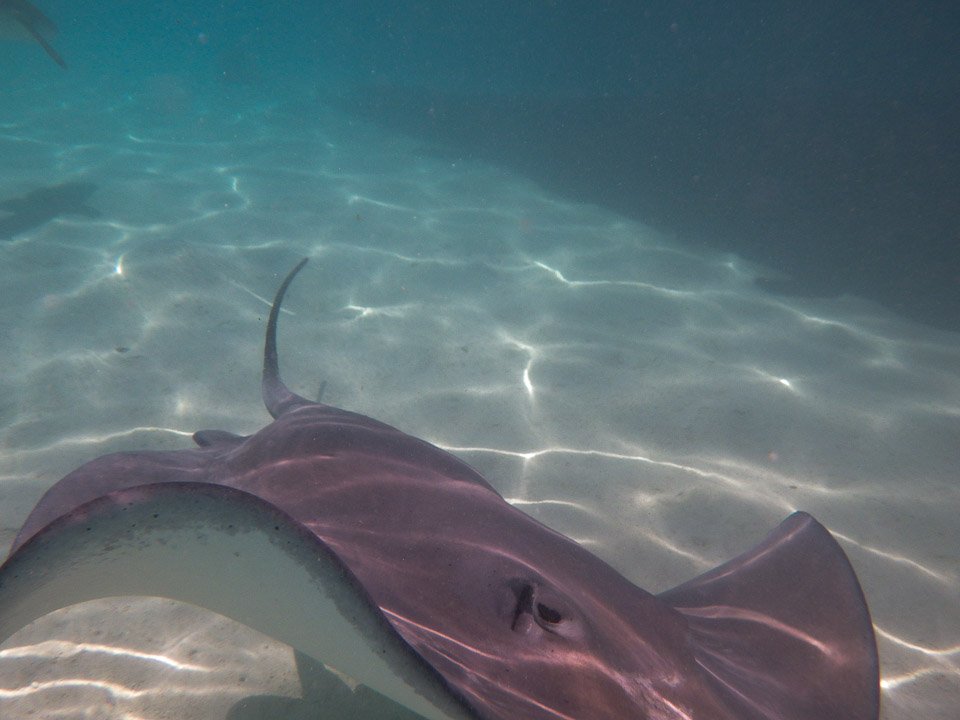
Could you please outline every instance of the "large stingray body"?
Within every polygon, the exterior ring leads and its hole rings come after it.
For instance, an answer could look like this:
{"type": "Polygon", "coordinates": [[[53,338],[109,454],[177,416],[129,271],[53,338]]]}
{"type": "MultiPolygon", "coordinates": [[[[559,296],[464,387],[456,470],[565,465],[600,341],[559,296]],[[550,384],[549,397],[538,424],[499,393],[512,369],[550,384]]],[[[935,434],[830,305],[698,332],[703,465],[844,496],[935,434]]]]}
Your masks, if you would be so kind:
{"type": "Polygon", "coordinates": [[[104,456],[77,469],[49,490],[29,516],[0,572],[0,639],[52,609],[101,596],[133,594],[169,596],[216,610],[288,642],[430,718],[637,720],[877,720],[878,666],[872,627],[862,593],[847,558],[828,532],[805,513],[794,513],[753,550],[659,597],[640,589],[586,550],[511,506],[473,469],[441,449],[368,417],[304,399],[290,392],[278,377],[275,337],[279,304],[300,263],[282,284],[272,307],[265,350],[263,396],[275,421],[248,438],[214,430],[196,433],[197,449],[168,452],[133,452],[104,456]]]}

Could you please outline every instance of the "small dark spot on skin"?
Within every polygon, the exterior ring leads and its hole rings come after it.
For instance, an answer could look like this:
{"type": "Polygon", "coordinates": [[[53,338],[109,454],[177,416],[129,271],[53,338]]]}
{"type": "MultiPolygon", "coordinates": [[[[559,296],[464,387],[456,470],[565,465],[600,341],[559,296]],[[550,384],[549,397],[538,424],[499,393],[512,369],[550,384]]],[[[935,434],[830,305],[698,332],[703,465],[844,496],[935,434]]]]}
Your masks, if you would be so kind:
{"type": "Polygon", "coordinates": [[[463,345],[459,348],[461,352],[465,353],[469,352],[469,348],[467,345],[463,345]]]}
{"type": "Polygon", "coordinates": [[[275,531],[279,531],[279,526],[274,526],[275,531]]]}
{"type": "Polygon", "coordinates": [[[152,515],[153,519],[157,519],[159,518],[159,514],[157,513],[155,513],[152,515]]]}
{"type": "Polygon", "coordinates": [[[798,486],[796,485],[789,485],[788,487],[793,490],[794,490],[798,489],[798,486]]]}
{"type": "Polygon", "coordinates": [[[116,348],[115,346],[115,351],[119,353],[125,353],[129,352],[130,347],[122,346],[117,346],[116,348]]]}

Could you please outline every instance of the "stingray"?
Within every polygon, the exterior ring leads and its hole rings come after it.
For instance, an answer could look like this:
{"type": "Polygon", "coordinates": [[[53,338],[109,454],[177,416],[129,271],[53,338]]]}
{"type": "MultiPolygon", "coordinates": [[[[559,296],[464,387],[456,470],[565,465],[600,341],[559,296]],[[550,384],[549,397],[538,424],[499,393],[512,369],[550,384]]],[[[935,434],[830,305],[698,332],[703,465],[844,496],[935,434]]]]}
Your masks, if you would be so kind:
{"type": "Polygon", "coordinates": [[[196,432],[194,450],[125,452],[98,457],[69,474],[48,490],[26,520],[0,572],[0,640],[50,611],[91,599],[127,595],[162,596],[206,607],[268,634],[429,719],[536,720],[877,720],[879,711],[878,661],[872,624],[860,585],[844,552],[825,528],[803,511],[792,514],[751,550],[673,589],[655,596],[633,584],[606,562],[507,503],[475,470],[451,454],[375,419],[296,395],[280,380],[276,337],[280,304],[303,259],[278,289],[267,321],[261,392],[273,421],[249,437],[214,429],[196,432]]]}
{"type": "Polygon", "coordinates": [[[57,26],[41,10],[25,0],[0,0],[0,37],[30,40],[37,42],[44,50],[57,64],[66,69],[67,65],[61,56],[52,46],[48,40],[57,34],[57,26]]]}
{"type": "Polygon", "coordinates": [[[71,181],[55,185],[43,186],[32,190],[20,196],[0,201],[0,240],[10,240],[21,234],[37,228],[58,217],[74,215],[86,218],[99,218],[101,213],[87,202],[97,188],[95,184],[84,181],[71,181]]]}

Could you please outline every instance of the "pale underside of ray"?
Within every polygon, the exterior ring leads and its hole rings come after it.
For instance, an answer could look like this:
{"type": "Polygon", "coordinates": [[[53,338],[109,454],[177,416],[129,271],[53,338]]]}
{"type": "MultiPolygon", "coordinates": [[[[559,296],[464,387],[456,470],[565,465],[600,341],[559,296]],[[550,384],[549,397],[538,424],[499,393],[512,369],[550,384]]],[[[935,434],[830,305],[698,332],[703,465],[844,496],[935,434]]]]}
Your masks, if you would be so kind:
{"type": "Polygon", "coordinates": [[[124,491],[121,503],[108,496],[59,521],[22,547],[0,574],[0,643],[28,623],[55,610],[92,599],[129,595],[169,597],[213,610],[289,644],[431,720],[465,720],[471,716],[434,673],[395,633],[356,581],[330,551],[287,517],[246,493],[217,486],[171,483],[124,491]]]}

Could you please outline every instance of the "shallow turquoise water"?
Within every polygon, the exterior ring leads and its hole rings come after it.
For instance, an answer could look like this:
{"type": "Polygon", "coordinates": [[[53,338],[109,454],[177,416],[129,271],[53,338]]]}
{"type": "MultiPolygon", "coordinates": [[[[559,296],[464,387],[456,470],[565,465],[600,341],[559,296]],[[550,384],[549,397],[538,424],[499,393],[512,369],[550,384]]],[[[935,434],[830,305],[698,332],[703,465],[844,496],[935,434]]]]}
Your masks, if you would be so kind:
{"type": "MultiPolygon", "coordinates": [[[[668,588],[746,549],[795,508],[810,511],[837,535],[855,566],[874,614],[883,665],[884,718],[951,718],[959,692],[960,497],[956,488],[960,350],[956,334],[899,315],[869,298],[774,296],[754,282],[782,273],[728,251],[695,243],[599,204],[564,196],[509,167],[377,124],[344,109],[346,70],[317,81],[318,61],[291,62],[311,44],[298,34],[286,52],[242,53],[229,62],[217,49],[217,14],[152,13],[144,42],[136,42],[125,22],[104,14],[78,17],[50,2],[60,21],[65,74],[32,45],[3,45],[3,60],[15,68],[3,81],[0,111],[0,337],[0,544],[8,543],[40,494],[73,467],[100,454],[123,449],[187,447],[192,431],[210,426],[248,434],[266,423],[258,388],[263,323],[277,281],[302,255],[314,258],[289,297],[280,343],[284,375],[294,390],[335,404],[372,415],[451,450],[478,468],[508,500],[585,545],[651,592],[668,588]],[[93,41],[89,28],[101,27],[110,41],[93,41]]],[[[178,703],[188,685],[195,717],[222,717],[232,702],[255,692],[297,693],[288,653],[262,639],[167,603],[130,601],[120,611],[86,608],[26,631],[0,649],[0,715],[86,708],[100,717],[187,717],[178,703]],[[182,667],[200,652],[206,672],[182,667]],[[104,658],[126,658],[119,669],[104,658]]],[[[269,14],[220,29],[250,42],[251,28],[290,27],[269,14]]]]}

